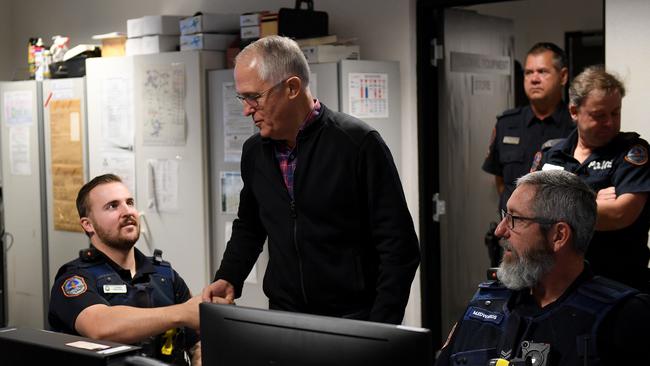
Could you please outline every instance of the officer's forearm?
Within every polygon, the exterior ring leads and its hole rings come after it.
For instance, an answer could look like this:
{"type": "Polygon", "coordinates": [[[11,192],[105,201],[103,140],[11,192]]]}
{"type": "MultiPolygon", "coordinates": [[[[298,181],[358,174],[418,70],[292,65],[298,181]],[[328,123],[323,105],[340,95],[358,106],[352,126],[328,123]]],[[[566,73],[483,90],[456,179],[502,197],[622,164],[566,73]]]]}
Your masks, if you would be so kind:
{"type": "Polygon", "coordinates": [[[619,196],[614,199],[597,199],[597,211],[598,213],[596,225],[596,230],[603,231],[607,231],[618,230],[632,225],[641,213],[647,200],[647,193],[627,193],[619,196]]]}
{"type": "MultiPolygon", "coordinates": [[[[130,344],[138,342],[162,333],[169,329],[186,326],[192,310],[188,303],[156,308],[139,308],[128,306],[116,306],[94,305],[87,308],[79,314],[75,323],[75,328],[81,335],[92,338],[130,344]]],[[[198,305],[195,310],[198,312],[198,305]]]]}

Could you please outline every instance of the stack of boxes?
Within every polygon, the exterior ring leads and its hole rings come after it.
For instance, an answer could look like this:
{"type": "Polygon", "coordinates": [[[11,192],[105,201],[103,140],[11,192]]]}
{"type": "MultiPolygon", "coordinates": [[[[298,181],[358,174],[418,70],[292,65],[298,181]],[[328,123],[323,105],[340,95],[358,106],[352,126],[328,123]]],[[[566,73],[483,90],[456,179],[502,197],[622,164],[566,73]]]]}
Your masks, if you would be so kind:
{"type": "Polygon", "coordinates": [[[207,50],[224,51],[234,43],[237,39],[237,33],[239,30],[239,14],[206,14],[208,13],[185,18],[180,21],[180,50],[207,50]]]}
{"type": "Polygon", "coordinates": [[[274,13],[267,11],[260,11],[262,12],[245,13],[240,16],[240,36],[243,46],[265,36],[274,35],[278,35],[278,13],[274,13]]]}
{"type": "Polygon", "coordinates": [[[139,18],[127,20],[127,28],[126,55],[148,54],[175,51],[179,48],[179,21],[186,16],[164,15],[155,15],[153,16],[146,16],[139,18]]]}

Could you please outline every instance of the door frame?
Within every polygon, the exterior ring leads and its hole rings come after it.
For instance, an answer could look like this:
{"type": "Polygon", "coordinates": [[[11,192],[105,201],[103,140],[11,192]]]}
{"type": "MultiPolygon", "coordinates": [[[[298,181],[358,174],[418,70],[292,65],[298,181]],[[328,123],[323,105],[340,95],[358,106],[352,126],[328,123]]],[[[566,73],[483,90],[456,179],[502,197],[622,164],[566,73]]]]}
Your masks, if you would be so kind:
{"type": "Polygon", "coordinates": [[[433,47],[431,43],[434,38],[441,44],[443,40],[444,10],[450,7],[467,6],[517,0],[416,0],[416,50],[418,145],[419,205],[419,233],[421,256],[420,272],[421,292],[421,315],[422,326],[431,330],[434,349],[438,349],[442,346],[441,301],[441,284],[440,224],[433,221],[433,195],[440,191],[439,180],[440,176],[438,159],[439,159],[438,141],[439,133],[439,86],[438,67],[432,65],[433,47]]]}

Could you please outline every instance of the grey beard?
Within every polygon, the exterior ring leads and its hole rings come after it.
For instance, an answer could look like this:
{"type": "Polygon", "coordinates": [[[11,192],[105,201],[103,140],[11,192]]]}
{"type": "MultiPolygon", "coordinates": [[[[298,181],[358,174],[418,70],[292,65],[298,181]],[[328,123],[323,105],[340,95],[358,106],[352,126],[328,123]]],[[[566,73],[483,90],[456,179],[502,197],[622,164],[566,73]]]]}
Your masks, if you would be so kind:
{"type": "MultiPolygon", "coordinates": [[[[545,248],[534,248],[521,256],[517,255],[515,251],[511,251],[511,255],[513,260],[507,263],[502,260],[497,272],[498,279],[508,288],[514,290],[519,290],[525,288],[532,288],[538,283],[544,275],[548,273],[555,264],[555,260],[552,254],[545,248]]],[[[505,247],[507,248],[510,244],[506,242],[505,247]]]]}

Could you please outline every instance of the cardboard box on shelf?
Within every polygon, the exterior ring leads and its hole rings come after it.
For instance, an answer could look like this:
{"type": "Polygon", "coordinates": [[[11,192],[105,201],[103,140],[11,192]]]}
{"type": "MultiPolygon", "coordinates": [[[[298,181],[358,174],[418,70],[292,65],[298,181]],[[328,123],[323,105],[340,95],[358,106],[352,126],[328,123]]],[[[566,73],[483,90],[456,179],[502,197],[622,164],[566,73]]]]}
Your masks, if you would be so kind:
{"type": "Polygon", "coordinates": [[[261,11],[259,12],[253,12],[245,13],[240,15],[240,27],[244,27],[256,25],[259,25],[261,21],[261,17],[265,14],[269,14],[269,11],[261,11]]]}
{"type": "Polygon", "coordinates": [[[240,32],[240,38],[243,40],[255,39],[260,37],[260,27],[259,25],[255,25],[253,26],[241,27],[240,32]]]}
{"type": "Polygon", "coordinates": [[[124,56],[125,54],[126,35],[124,33],[116,32],[109,33],[100,35],[94,35],[91,39],[101,40],[102,44],[101,49],[102,57],[111,57],[124,56]]]}
{"type": "Polygon", "coordinates": [[[316,45],[314,46],[306,46],[301,48],[308,62],[309,63],[313,63],[336,62],[342,60],[349,59],[356,60],[360,59],[360,50],[358,45],[316,45]]]}
{"type": "Polygon", "coordinates": [[[239,14],[227,14],[205,13],[182,19],[179,24],[181,36],[182,35],[201,33],[215,33],[236,34],[239,30],[239,14]]]}
{"type": "Polygon", "coordinates": [[[260,29],[260,38],[271,35],[278,35],[278,13],[268,13],[261,16],[260,29]]]}
{"type": "Polygon", "coordinates": [[[153,54],[157,53],[177,51],[179,44],[179,36],[156,35],[154,36],[148,36],[137,38],[129,38],[126,42],[126,55],[153,54]]]}
{"type": "Polygon", "coordinates": [[[220,34],[198,33],[199,34],[185,35],[180,36],[180,51],[191,50],[209,50],[224,51],[237,39],[237,35],[227,34],[220,34]]]}
{"type": "Polygon", "coordinates": [[[168,15],[152,15],[150,16],[146,16],[139,18],[127,20],[127,34],[128,38],[132,38],[155,35],[180,35],[179,24],[180,20],[186,16],[168,15]]]}

